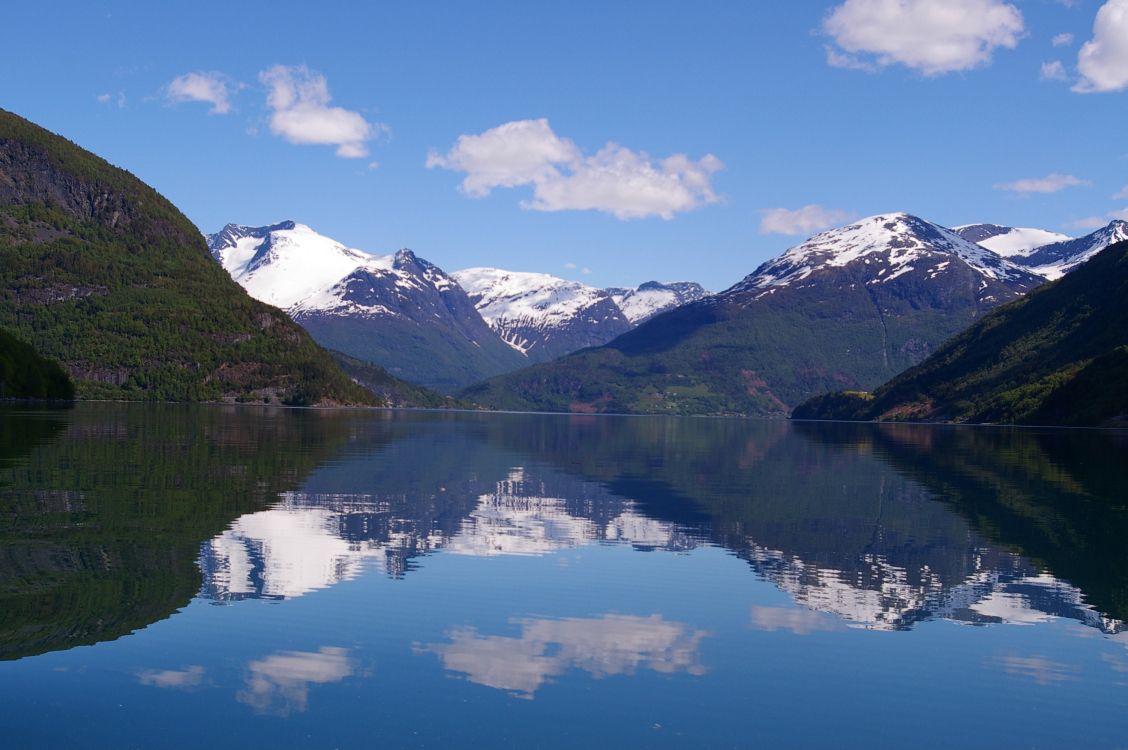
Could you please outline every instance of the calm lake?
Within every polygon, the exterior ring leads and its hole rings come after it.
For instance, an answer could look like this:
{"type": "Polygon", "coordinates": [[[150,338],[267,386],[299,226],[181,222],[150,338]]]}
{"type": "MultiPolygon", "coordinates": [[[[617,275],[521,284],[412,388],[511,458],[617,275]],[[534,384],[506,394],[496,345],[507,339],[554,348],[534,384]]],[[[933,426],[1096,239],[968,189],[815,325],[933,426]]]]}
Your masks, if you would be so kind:
{"type": "Polygon", "coordinates": [[[402,412],[345,412],[105,404],[60,411],[0,410],[0,745],[6,748],[449,747],[1113,748],[1128,744],[1128,433],[1053,430],[795,423],[772,421],[402,412]]]}

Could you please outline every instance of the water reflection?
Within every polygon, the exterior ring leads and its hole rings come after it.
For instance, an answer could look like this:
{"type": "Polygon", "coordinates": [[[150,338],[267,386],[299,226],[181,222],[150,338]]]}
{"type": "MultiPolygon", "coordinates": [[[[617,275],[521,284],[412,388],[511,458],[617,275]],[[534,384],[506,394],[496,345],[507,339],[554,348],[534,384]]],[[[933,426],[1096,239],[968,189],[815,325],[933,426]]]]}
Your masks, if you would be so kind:
{"type": "MultiPolygon", "coordinates": [[[[371,570],[399,579],[433,553],[499,557],[555,554],[597,543],[679,554],[708,544],[728,550],[790,597],[798,609],[754,609],[754,628],[812,634],[840,625],[898,631],[937,617],[966,624],[1033,624],[1066,617],[1104,634],[1122,633],[1128,612],[1128,479],[1120,468],[1125,438],[1115,434],[901,426],[823,425],[736,421],[302,412],[102,406],[61,414],[0,414],[7,435],[24,436],[0,442],[0,497],[6,521],[0,565],[0,656],[11,657],[109,639],[169,616],[196,594],[215,601],[300,597],[371,570]]],[[[527,694],[562,667],[522,637],[523,653],[554,664],[528,678],[497,678],[506,690],[527,694]]],[[[448,647],[466,648],[495,637],[459,631],[448,647]]]]}
{"type": "Polygon", "coordinates": [[[245,689],[238,693],[237,700],[250,706],[257,712],[284,716],[308,710],[310,687],[341,681],[355,673],[356,667],[348,649],[325,646],[314,652],[284,651],[251,662],[248,666],[245,689]]]}
{"type": "Polygon", "coordinates": [[[138,673],[137,677],[140,684],[154,687],[170,689],[187,690],[199,687],[203,682],[206,670],[203,665],[191,665],[179,670],[170,669],[162,670],[144,670],[138,673]]]}
{"type": "Polygon", "coordinates": [[[641,669],[670,674],[681,672],[696,676],[707,673],[698,656],[699,643],[708,633],[655,615],[645,617],[618,615],[605,615],[599,618],[527,619],[514,621],[520,628],[520,636],[481,635],[471,626],[449,632],[449,642],[416,646],[418,652],[436,654],[448,670],[462,674],[471,682],[506,691],[530,699],[541,686],[570,669],[581,669],[597,679],[615,675],[630,675],[641,669]]]}

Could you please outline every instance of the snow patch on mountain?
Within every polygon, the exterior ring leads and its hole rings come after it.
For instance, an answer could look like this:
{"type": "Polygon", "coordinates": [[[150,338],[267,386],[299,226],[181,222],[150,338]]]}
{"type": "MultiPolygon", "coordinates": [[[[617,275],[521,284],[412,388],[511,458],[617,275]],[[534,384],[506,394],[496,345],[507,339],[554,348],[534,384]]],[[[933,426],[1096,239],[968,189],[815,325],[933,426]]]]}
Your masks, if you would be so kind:
{"type": "Polygon", "coordinates": [[[691,282],[674,282],[665,284],[651,280],[634,289],[611,288],[607,290],[632,325],[636,325],[660,313],[705,297],[711,294],[698,284],[691,282]]]}
{"type": "Polygon", "coordinates": [[[572,319],[585,309],[610,296],[602,290],[542,273],[518,272],[486,267],[465,269],[451,274],[473,299],[479,312],[487,322],[492,324],[508,320],[532,320],[549,325],[558,324],[572,319]]]}
{"type": "Polygon", "coordinates": [[[341,282],[357,272],[396,276],[396,285],[415,286],[409,275],[395,270],[395,255],[376,256],[351,248],[318,233],[306,225],[288,221],[264,227],[252,227],[230,224],[208,238],[212,255],[228,273],[256,299],[293,312],[332,311],[338,314],[387,312],[382,306],[366,306],[345,302],[341,282]]]}
{"type": "Polygon", "coordinates": [[[1115,220],[1108,225],[1086,236],[1042,246],[1024,257],[1016,260],[1032,272],[1051,280],[1056,280],[1079,266],[1107,247],[1118,242],[1128,240],[1128,222],[1121,220],[1115,220]]]}
{"type": "Polygon", "coordinates": [[[1067,241],[1074,239],[1068,235],[1035,228],[1009,227],[992,224],[973,224],[954,227],[952,231],[969,241],[981,245],[1003,257],[1026,256],[1041,246],[1067,241]]]}
{"type": "Polygon", "coordinates": [[[955,256],[987,278],[999,281],[1024,281],[1030,277],[1030,273],[986,248],[965,239],[953,231],[906,213],[895,213],[869,217],[853,224],[821,233],[766,263],[735,287],[734,291],[771,288],[794,284],[805,279],[819,269],[845,266],[858,262],[875,265],[874,277],[867,284],[886,283],[914,269],[936,271],[941,263],[955,256]]]}

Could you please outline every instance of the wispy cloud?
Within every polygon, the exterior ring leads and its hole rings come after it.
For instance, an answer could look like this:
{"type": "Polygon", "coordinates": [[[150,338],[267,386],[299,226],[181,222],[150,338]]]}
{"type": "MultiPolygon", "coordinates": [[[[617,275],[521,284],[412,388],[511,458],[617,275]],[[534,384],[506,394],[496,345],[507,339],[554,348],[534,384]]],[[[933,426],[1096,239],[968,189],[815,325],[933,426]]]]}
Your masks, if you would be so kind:
{"type": "Polygon", "coordinates": [[[1071,33],[1061,33],[1054,36],[1051,40],[1053,47],[1068,46],[1074,43],[1074,35],[1071,33]]]}
{"type": "Polygon", "coordinates": [[[1023,194],[1037,193],[1044,194],[1056,193],[1068,188],[1073,187],[1089,185],[1089,181],[1070,175],[1053,173],[1044,177],[1019,179],[1011,182],[997,184],[993,187],[999,190],[1003,190],[1023,194]]]}
{"type": "Polygon", "coordinates": [[[1064,65],[1059,59],[1051,62],[1045,62],[1041,65],[1040,74],[1041,79],[1046,80],[1061,81],[1069,78],[1064,65]]]}
{"type": "Polygon", "coordinates": [[[1123,188],[1112,196],[1112,200],[1128,200],[1128,185],[1125,185],[1123,188]]]}
{"type": "Polygon", "coordinates": [[[900,64],[930,76],[972,69],[990,62],[995,48],[1015,48],[1025,30],[1023,14],[1013,5],[997,0],[847,0],[831,10],[823,21],[822,29],[837,45],[826,50],[828,63],[835,67],[871,69],[900,64]]]}
{"type": "Polygon", "coordinates": [[[268,88],[267,105],[272,111],[269,121],[270,131],[293,144],[310,145],[332,145],[337,147],[336,154],[344,158],[363,158],[369,156],[367,142],[388,131],[387,125],[369,122],[357,112],[329,105],[331,98],[326,77],[303,66],[290,66],[277,65],[259,73],[259,80],[268,88]]]}
{"type": "Polygon", "coordinates": [[[96,99],[98,103],[105,105],[115,104],[119,108],[124,108],[128,102],[124,91],[119,91],[115,94],[109,92],[97,95],[96,99]]]}
{"type": "Polygon", "coordinates": [[[712,174],[723,168],[722,162],[710,153],[696,161],[681,153],[658,160],[611,142],[592,155],[586,155],[571,140],[555,134],[547,119],[511,121],[478,134],[462,134],[445,154],[432,150],[425,161],[428,168],[439,167],[465,173],[459,189],[469,197],[484,197],[496,188],[533,187],[533,199],[521,203],[524,208],[541,211],[592,210],[608,213],[625,220],[656,216],[670,220],[674,215],[719,200],[711,185],[712,174]]]}
{"type": "Polygon", "coordinates": [[[854,214],[845,210],[827,208],[816,204],[810,204],[797,209],[775,208],[763,210],[759,230],[760,234],[805,235],[840,224],[855,218],[854,214]]]}
{"type": "Polygon", "coordinates": [[[188,689],[196,687],[202,683],[206,669],[200,665],[193,665],[180,670],[145,670],[138,673],[138,680],[140,684],[154,687],[172,689],[188,689]]]}
{"type": "Polygon", "coordinates": [[[220,72],[189,72],[174,78],[165,88],[165,96],[171,103],[192,102],[201,102],[211,104],[210,114],[228,114],[231,110],[230,96],[241,86],[220,72]]]}
{"type": "Polygon", "coordinates": [[[1128,89],[1128,0],[1109,0],[1099,9],[1094,22],[1093,37],[1081,47],[1078,57],[1078,68],[1081,78],[1073,87],[1074,92],[1083,93],[1116,92],[1128,89]]]}

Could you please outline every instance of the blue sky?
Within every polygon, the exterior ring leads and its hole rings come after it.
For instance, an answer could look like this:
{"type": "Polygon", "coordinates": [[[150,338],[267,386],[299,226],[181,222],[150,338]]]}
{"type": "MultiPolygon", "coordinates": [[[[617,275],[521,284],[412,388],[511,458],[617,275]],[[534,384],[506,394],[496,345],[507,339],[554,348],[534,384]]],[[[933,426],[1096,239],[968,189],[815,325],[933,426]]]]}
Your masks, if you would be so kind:
{"type": "Polygon", "coordinates": [[[18,3],[5,9],[5,44],[0,56],[0,106],[54,130],[131,171],[172,199],[205,232],[231,221],[256,225],[291,217],[351,246],[382,254],[406,246],[448,270],[479,265],[548,272],[602,286],[688,278],[721,290],[822,226],[886,211],[908,211],[945,225],[985,221],[1079,233],[1128,209],[1128,0],[808,0],[793,2],[573,2],[565,3],[254,3],[18,3]]]}

